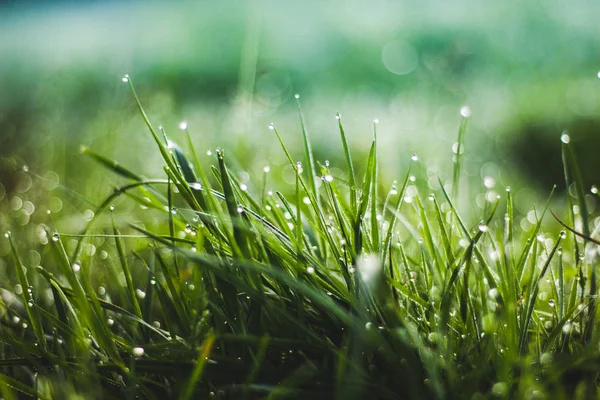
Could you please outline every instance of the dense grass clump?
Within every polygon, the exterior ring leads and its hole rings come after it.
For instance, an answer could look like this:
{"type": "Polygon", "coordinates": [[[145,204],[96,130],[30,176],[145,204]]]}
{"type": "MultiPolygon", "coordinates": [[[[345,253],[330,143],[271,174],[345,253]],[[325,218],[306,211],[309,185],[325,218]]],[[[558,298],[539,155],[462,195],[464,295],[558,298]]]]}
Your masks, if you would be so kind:
{"type": "Polygon", "coordinates": [[[460,192],[461,162],[468,112],[464,110],[452,173],[433,190],[416,155],[403,180],[387,189],[380,180],[375,124],[367,165],[355,168],[339,114],[337,123],[347,162],[341,175],[315,160],[301,114],[305,159],[296,163],[275,126],[270,125],[295,173],[295,183],[273,193],[267,191],[268,166],[252,186],[241,182],[230,169],[224,149],[216,150],[216,166],[201,165],[190,136],[184,150],[168,139],[164,130],[154,128],[141,106],[129,77],[125,77],[163,160],[165,177],[151,180],[84,147],[82,151],[125,180],[93,212],[83,232],[57,232],[49,216],[41,267],[24,268],[16,237],[6,234],[12,246],[12,282],[3,282],[0,334],[0,385],[4,398],[213,398],[432,399],[455,398],[595,398],[600,357],[596,291],[597,245],[593,240],[581,179],[566,135],[563,139],[563,159],[566,183],[577,195],[568,197],[569,221],[581,231],[541,232],[548,206],[533,213],[534,227],[526,232],[516,223],[510,189],[501,195],[488,190],[479,217],[473,209],[464,219],[457,209],[465,194],[460,192]],[[124,198],[139,211],[123,213],[114,204],[124,198]]]}

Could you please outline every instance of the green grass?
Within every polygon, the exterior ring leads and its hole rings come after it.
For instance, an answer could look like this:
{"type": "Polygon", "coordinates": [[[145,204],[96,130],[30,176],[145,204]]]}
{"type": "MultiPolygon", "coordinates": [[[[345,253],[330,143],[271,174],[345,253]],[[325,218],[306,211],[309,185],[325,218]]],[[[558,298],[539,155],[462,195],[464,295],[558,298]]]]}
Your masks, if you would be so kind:
{"type": "MultiPolygon", "coordinates": [[[[155,128],[141,105],[130,78],[125,79],[164,163],[164,177],[149,179],[85,147],[81,151],[124,180],[99,206],[67,190],[65,195],[95,211],[83,232],[57,232],[51,214],[44,226],[47,243],[41,250],[41,267],[24,268],[21,239],[7,232],[13,255],[8,282],[3,282],[0,333],[0,387],[4,398],[259,398],[388,399],[499,398],[596,398],[600,361],[596,290],[597,245],[571,232],[542,231],[549,205],[537,210],[535,228],[524,232],[516,222],[512,194],[487,193],[485,207],[461,212],[459,205],[473,195],[462,190],[461,150],[435,189],[431,188],[422,162],[416,155],[400,184],[386,185],[379,167],[376,123],[367,165],[354,165],[340,115],[338,126],[346,165],[333,170],[328,163],[315,160],[302,113],[303,162],[297,162],[285,145],[286,135],[270,125],[296,175],[295,182],[271,193],[268,168],[252,182],[241,182],[224,149],[217,149],[215,166],[200,161],[187,129],[183,148],[176,145],[162,128],[155,128]]],[[[591,239],[596,232],[587,212],[581,174],[568,143],[562,144],[566,185],[573,185],[575,196],[568,197],[568,225],[591,239]]],[[[463,117],[458,134],[458,150],[465,148],[467,119],[463,117]]]]}

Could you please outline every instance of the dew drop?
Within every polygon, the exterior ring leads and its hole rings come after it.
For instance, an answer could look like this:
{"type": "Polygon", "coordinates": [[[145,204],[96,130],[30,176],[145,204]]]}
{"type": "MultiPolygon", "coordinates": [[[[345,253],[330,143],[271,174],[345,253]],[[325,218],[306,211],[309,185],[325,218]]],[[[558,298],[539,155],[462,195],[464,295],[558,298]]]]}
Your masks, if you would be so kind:
{"type": "Polygon", "coordinates": [[[136,297],[138,297],[138,299],[144,299],[146,296],[146,292],[140,289],[136,289],[136,297]]]}
{"type": "Polygon", "coordinates": [[[145,352],[143,347],[141,347],[137,346],[139,347],[134,347],[132,351],[133,355],[137,357],[141,357],[143,356],[145,352]]]}
{"type": "Polygon", "coordinates": [[[23,165],[22,170],[24,172],[29,172],[29,167],[27,165],[23,165]]]}
{"type": "Polygon", "coordinates": [[[246,184],[240,184],[240,190],[243,191],[247,191],[248,188],[246,184]]]}
{"type": "Polygon", "coordinates": [[[563,133],[561,136],[561,142],[565,144],[571,143],[570,142],[570,137],[567,133],[563,133]]]}
{"type": "Polygon", "coordinates": [[[550,299],[548,302],[548,305],[551,307],[555,307],[555,301],[554,299],[550,299]]]}
{"type": "Polygon", "coordinates": [[[187,121],[181,121],[178,125],[179,129],[182,130],[187,130],[188,126],[188,125],[187,121]]]}
{"type": "Polygon", "coordinates": [[[269,166],[265,166],[264,168],[263,166],[263,171],[266,173],[270,172],[270,168],[269,166]]]}
{"type": "Polygon", "coordinates": [[[126,74],[122,77],[121,81],[122,79],[122,82],[126,83],[129,82],[129,76],[130,75],[126,74]]]}
{"type": "Polygon", "coordinates": [[[328,174],[324,176],[323,179],[328,182],[332,182],[334,179],[332,175],[328,174]]]}
{"type": "Polygon", "coordinates": [[[598,71],[597,76],[599,79],[600,77],[600,71],[598,71]]]}
{"type": "Polygon", "coordinates": [[[7,231],[4,236],[7,238],[10,238],[11,236],[11,232],[9,231],[7,231]]]}
{"type": "Polygon", "coordinates": [[[415,153],[413,153],[411,157],[411,160],[414,161],[418,161],[418,155],[415,153]]]}
{"type": "Polygon", "coordinates": [[[593,185],[590,190],[592,194],[598,194],[599,192],[598,187],[595,185],[593,185]]]}
{"type": "Polygon", "coordinates": [[[298,99],[300,98],[300,95],[296,93],[294,96],[297,100],[298,99]]]}
{"type": "Polygon", "coordinates": [[[212,154],[212,151],[211,150],[207,150],[206,154],[209,156],[213,155],[212,154]]]}
{"type": "Polygon", "coordinates": [[[74,272],[79,272],[81,268],[81,266],[78,262],[72,264],[72,268],[74,272]]]}
{"type": "Polygon", "coordinates": [[[109,211],[114,211],[115,209],[115,207],[112,203],[109,207],[109,211]]]}
{"type": "Polygon", "coordinates": [[[200,190],[202,189],[202,185],[198,182],[194,182],[193,184],[192,182],[190,186],[195,190],[200,190]]]}
{"type": "Polygon", "coordinates": [[[341,117],[340,113],[336,113],[336,117],[335,115],[336,120],[340,120],[341,118],[341,117]]]}
{"type": "Polygon", "coordinates": [[[488,226],[482,223],[482,224],[479,225],[478,228],[481,232],[488,232],[489,228],[488,226]]]}
{"type": "Polygon", "coordinates": [[[275,128],[275,127],[274,123],[270,123],[269,125],[269,129],[272,130],[276,129],[275,128]]]}
{"type": "Polygon", "coordinates": [[[306,268],[307,272],[307,273],[312,274],[316,273],[315,272],[315,268],[311,266],[310,266],[306,268]]]}
{"type": "Polygon", "coordinates": [[[466,106],[462,106],[460,110],[460,115],[465,118],[469,118],[471,115],[471,111],[470,107],[466,106]]]}
{"type": "Polygon", "coordinates": [[[378,124],[379,123],[379,119],[375,118],[373,121],[374,124],[378,124]]]}
{"type": "Polygon", "coordinates": [[[60,238],[60,234],[56,232],[52,236],[52,240],[53,242],[57,242],[60,238]]]}

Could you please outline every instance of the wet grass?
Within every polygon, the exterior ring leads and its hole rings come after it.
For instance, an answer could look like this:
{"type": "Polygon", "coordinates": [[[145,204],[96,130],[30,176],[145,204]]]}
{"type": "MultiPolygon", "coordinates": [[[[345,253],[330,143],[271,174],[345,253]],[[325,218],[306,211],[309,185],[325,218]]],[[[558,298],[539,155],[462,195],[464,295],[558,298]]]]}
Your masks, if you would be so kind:
{"type": "Polygon", "coordinates": [[[420,398],[595,398],[599,363],[596,297],[597,244],[590,240],[596,232],[587,210],[581,174],[565,133],[561,142],[566,186],[573,188],[564,222],[570,229],[542,231],[542,221],[552,221],[547,204],[533,212],[533,227],[525,231],[516,220],[511,190],[499,194],[487,189],[483,207],[461,210],[472,194],[461,190],[461,163],[470,111],[463,108],[454,163],[436,182],[426,175],[423,161],[413,154],[410,168],[399,182],[387,187],[379,169],[376,122],[373,126],[373,139],[366,165],[354,165],[340,115],[338,125],[346,163],[336,168],[315,159],[301,112],[304,160],[298,163],[285,145],[286,135],[273,125],[269,126],[294,172],[293,182],[270,192],[269,169],[252,181],[241,181],[224,149],[217,149],[213,166],[200,161],[185,125],[186,140],[179,147],[147,118],[129,77],[124,77],[164,163],[164,176],[150,179],[85,147],[83,153],[123,180],[99,205],[66,190],[65,195],[93,209],[82,232],[58,232],[50,214],[46,225],[40,267],[24,267],[19,236],[6,233],[11,246],[10,282],[3,282],[0,333],[0,388],[4,398],[273,398],[420,398]]]}

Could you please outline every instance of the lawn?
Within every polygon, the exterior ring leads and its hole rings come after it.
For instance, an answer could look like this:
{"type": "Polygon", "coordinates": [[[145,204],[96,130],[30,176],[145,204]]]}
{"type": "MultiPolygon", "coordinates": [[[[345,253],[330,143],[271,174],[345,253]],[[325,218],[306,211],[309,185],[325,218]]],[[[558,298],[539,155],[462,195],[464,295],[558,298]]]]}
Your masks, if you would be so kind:
{"type": "MultiPolygon", "coordinates": [[[[4,397],[73,398],[366,398],[589,398],[596,395],[598,352],[596,281],[597,243],[591,238],[597,222],[589,217],[579,168],[567,134],[561,137],[565,179],[575,192],[560,209],[548,210],[548,203],[535,208],[527,230],[516,219],[511,189],[495,192],[488,180],[481,202],[471,198],[471,209],[460,213],[456,204],[469,202],[470,193],[461,191],[463,154],[467,154],[469,109],[463,108],[453,164],[433,180],[416,153],[402,177],[390,186],[381,180],[376,120],[373,124],[372,142],[366,165],[356,165],[349,150],[342,117],[336,116],[344,162],[337,166],[314,158],[309,134],[301,128],[303,157],[297,162],[285,144],[287,137],[273,123],[268,127],[294,172],[291,181],[272,188],[269,165],[244,183],[223,148],[217,148],[208,161],[199,156],[185,124],[179,126],[188,140],[175,144],[161,127],[155,127],[143,109],[129,75],[122,82],[131,89],[132,98],[163,162],[163,173],[147,178],[85,146],[81,151],[107,173],[119,176],[121,183],[98,205],[59,185],[64,197],[89,208],[82,217],[89,222],[79,231],[61,232],[49,210],[33,244],[8,231],[5,236],[13,254],[6,273],[15,286],[2,288],[1,387],[4,397]],[[559,226],[562,217],[565,230],[542,229],[543,221],[559,226]],[[24,260],[37,252],[38,264],[24,260]]],[[[48,181],[25,168],[23,172],[39,183],[48,181]]],[[[302,127],[305,121],[297,102],[302,127]]]]}
{"type": "Polygon", "coordinates": [[[464,0],[460,6],[415,4],[334,5],[311,2],[290,6],[273,2],[232,7],[219,3],[101,3],[72,5],[0,6],[0,211],[0,389],[3,398],[284,399],[482,399],[486,398],[587,399],[598,397],[599,344],[596,270],[599,246],[597,135],[600,124],[600,81],[595,4],[563,5],[558,1],[543,4],[480,6],[464,0]]]}

